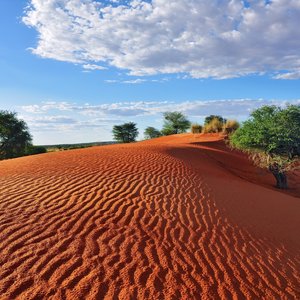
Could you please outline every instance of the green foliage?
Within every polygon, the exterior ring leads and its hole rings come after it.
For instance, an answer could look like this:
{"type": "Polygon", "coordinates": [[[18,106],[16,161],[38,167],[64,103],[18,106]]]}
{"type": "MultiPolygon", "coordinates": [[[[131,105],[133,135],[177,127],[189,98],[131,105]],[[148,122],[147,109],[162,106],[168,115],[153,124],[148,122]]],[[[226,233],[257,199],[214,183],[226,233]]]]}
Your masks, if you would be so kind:
{"type": "Polygon", "coordinates": [[[20,156],[25,155],[27,149],[31,144],[32,139],[28,129],[27,124],[23,120],[19,120],[16,113],[12,112],[4,111],[0,111],[0,159],[5,159],[12,158],[20,156]]]}
{"type": "Polygon", "coordinates": [[[196,123],[194,124],[192,124],[191,127],[191,132],[194,134],[201,133],[202,131],[202,126],[196,123]]]}
{"type": "Polygon", "coordinates": [[[115,125],[112,130],[113,134],[115,140],[120,142],[127,143],[134,142],[136,139],[138,135],[138,130],[135,123],[131,122],[127,123],[125,123],[121,125],[115,125]]]}
{"type": "Polygon", "coordinates": [[[47,151],[46,147],[42,146],[29,146],[26,151],[26,154],[29,155],[33,155],[38,154],[47,153],[47,151]]]}
{"type": "Polygon", "coordinates": [[[215,119],[219,120],[222,124],[226,123],[226,119],[218,115],[209,115],[211,116],[207,116],[204,121],[204,125],[206,125],[210,123],[211,123],[212,120],[215,119]]]}
{"type": "Polygon", "coordinates": [[[203,131],[205,133],[217,133],[222,131],[224,125],[223,122],[219,121],[221,120],[217,118],[213,118],[209,123],[204,126],[203,131]]]}
{"type": "Polygon", "coordinates": [[[177,134],[180,133],[186,132],[187,129],[189,129],[191,124],[189,120],[180,112],[168,112],[164,113],[164,125],[162,131],[161,131],[163,135],[177,134]]]}
{"type": "Polygon", "coordinates": [[[160,137],[162,135],[160,131],[157,129],[153,127],[147,127],[144,132],[145,139],[150,139],[160,137]]]}
{"type": "Polygon", "coordinates": [[[290,158],[300,155],[300,106],[291,105],[284,109],[274,106],[265,106],[255,111],[251,114],[251,119],[245,122],[242,127],[238,129],[231,139],[232,145],[240,149],[257,150],[272,155],[288,156],[290,158]]]}
{"type": "Polygon", "coordinates": [[[165,136],[174,134],[174,128],[171,126],[164,125],[162,130],[161,131],[162,135],[165,136]]]}
{"type": "Polygon", "coordinates": [[[223,132],[226,134],[231,134],[237,130],[240,126],[240,124],[235,120],[227,120],[223,127],[223,132]]]}
{"type": "Polygon", "coordinates": [[[284,173],[289,170],[294,169],[298,165],[300,153],[300,106],[290,105],[284,109],[276,106],[265,106],[256,110],[251,114],[251,118],[247,121],[231,136],[230,141],[232,147],[248,152],[252,160],[258,165],[269,169],[277,179],[277,187],[286,189],[287,185],[284,173]]]}

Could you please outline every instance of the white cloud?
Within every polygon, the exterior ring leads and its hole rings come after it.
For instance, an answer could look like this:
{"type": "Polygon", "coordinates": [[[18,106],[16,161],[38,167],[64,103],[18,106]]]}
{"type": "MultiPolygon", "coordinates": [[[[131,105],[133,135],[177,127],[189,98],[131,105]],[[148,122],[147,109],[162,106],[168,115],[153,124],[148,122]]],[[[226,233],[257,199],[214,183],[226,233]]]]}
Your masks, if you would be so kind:
{"type": "Polygon", "coordinates": [[[217,0],[175,0],[171,1],[161,0],[144,1],[140,0],[128,2],[114,0],[107,4],[92,0],[31,0],[31,5],[23,19],[25,24],[36,29],[38,33],[38,46],[31,51],[41,57],[93,66],[97,63],[103,63],[122,69],[129,70],[130,75],[151,75],[163,73],[185,73],[195,78],[204,78],[211,77],[219,79],[244,76],[251,74],[275,73],[277,78],[288,79],[299,75],[300,61],[300,33],[299,29],[300,11],[300,0],[278,0],[268,1],[262,0],[246,1],[250,4],[245,7],[240,0],[221,1],[217,0]]]}
{"type": "Polygon", "coordinates": [[[25,120],[33,131],[55,131],[59,132],[66,131],[80,131],[83,129],[89,129],[95,128],[97,129],[105,127],[111,127],[112,122],[117,122],[121,121],[117,118],[113,119],[111,118],[107,118],[103,117],[103,118],[98,117],[92,118],[83,118],[77,115],[73,117],[68,116],[64,115],[47,115],[45,111],[42,116],[24,114],[20,117],[25,120]]]}
{"type": "Polygon", "coordinates": [[[68,102],[64,102],[46,101],[38,105],[36,105],[38,104],[21,106],[21,109],[26,112],[31,113],[42,113],[48,111],[55,110],[64,111],[68,111],[72,110],[73,106],[74,105],[68,102]]]}
{"type": "Polygon", "coordinates": [[[113,83],[130,84],[139,84],[147,82],[158,83],[163,83],[168,81],[171,79],[167,78],[153,79],[135,78],[137,79],[120,80],[105,80],[105,82],[109,83],[113,83]]]}
{"type": "Polygon", "coordinates": [[[94,64],[84,64],[83,67],[83,69],[88,70],[104,70],[108,68],[105,68],[105,67],[94,64]]]}
{"type": "Polygon", "coordinates": [[[33,118],[30,120],[34,120],[36,122],[34,123],[43,124],[75,124],[76,122],[76,120],[67,116],[59,116],[55,115],[57,116],[46,116],[33,118]]]}
{"type": "Polygon", "coordinates": [[[300,79],[300,70],[298,71],[285,73],[276,75],[276,76],[273,77],[276,79],[284,79],[293,80],[300,79]]]}
{"type": "Polygon", "coordinates": [[[119,81],[117,80],[105,80],[105,82],[110,83],[119,83],[119,81]]]}
{"type": "Polygon", "coordinates": [[[139,79],[129,80],[122,81],[122,83],[133,84],[138,84],[142,83],[146,81],[147,80],[143,79],[137,78],[139,79]]]}
{"type": "Polygon", "coordinates": [[[253,110],[265,105],[271,105],[284,106],[288,104],[293,104],[300,105],[300,99],[290,100],[247,99],[231,99],[227,100],[201,100],[177,102],[165,101],[143,101],[121,102],[93,105],[88,104],[80,105],[72,103],[62,102],[44,102],[39,105],[30,105],[21,107],[22,111],[29,113],[35,113],[46,114],[55,113],[55,117],[35,117],[36,121],[42,120],[50,123],[71,122],[72,117],[57,115],[57,113],[68,110],[71,116],[78,114],[85,117],[97,117],[96,120],[100,120],[108,122],[114,122],[125,117],[135,117],[152,116],[160,114],[167,111],[180,111],[191,117],[204,117],[210,114],[218,114],[227,117],[233,116],[240,118],[248,116],[253,110]]]}
{"type": "Polygon", "coordinates": [[[159,102],[147,102],[143,101],[129,102],[120,102],[103,104],[95,105],[86,104],[80,105],[73,103],[63,102],[45,101],[38,105],[37,104],[21,106],[21,110],[28,113],[40,114],[51,113],[55,113],[63,111],[68,111],[71,115],[78,114],[85,116],[99,116],[103,117],[108,116],[141,116],[145,115],[154,114],[161,111],[162,107],[164,109],[170,105],[171,108],[172,102],[163,101],[159,102]]]}

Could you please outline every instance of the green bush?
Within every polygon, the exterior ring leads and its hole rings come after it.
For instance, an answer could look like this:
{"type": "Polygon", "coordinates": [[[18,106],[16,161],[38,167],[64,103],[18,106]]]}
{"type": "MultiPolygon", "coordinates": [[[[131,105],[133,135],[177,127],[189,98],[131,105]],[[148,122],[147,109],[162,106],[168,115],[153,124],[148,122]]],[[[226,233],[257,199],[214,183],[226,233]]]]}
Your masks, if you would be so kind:
{"type": "Polygon", "coordinates": [[[28,147],[28,148],[26,152],[27,155],[33,155],[38,154],[47,153],[47,151],[46,147],[40,146],[32,146],[28,147]]]}
{"type": "Polygon", "coordinates": [[[153,127],[147,127],[144,132],[144,135],[145,139],[150,139],[160,137],[162,135],[160,131],[157,129],[153,127]]]}
{"type": "Polygon", "coordinates": [[[276,180],[276,187],[283,189],[288,188],[286,172],[292,170],[299,168],[300,158],[300,106],[295,105],[291,105],[284,108],[273,106],[264,106],[252,112],[250,119],[244,122],[243,125],[230,136],[230,143],[233,148],[239,149],[249,154],[250,158],[254,161],[255,164],[261,167],[266,168],[273,174],[276,180]]]}

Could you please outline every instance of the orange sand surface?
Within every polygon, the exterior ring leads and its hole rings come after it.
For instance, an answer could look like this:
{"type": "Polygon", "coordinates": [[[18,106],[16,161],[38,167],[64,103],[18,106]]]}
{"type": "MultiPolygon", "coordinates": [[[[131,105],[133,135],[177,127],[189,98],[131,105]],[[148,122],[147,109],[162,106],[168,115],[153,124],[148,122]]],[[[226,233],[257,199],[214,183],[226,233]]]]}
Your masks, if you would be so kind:
{"type": "Polygon", "coordinates": [[[0,162],[0,299],[216,299],[300,299],[300,177],[295,173],[290,176],[291,191],[284,193],[273,188],[274,182],[272,175],[253,166],[244,155],[229,150],[217,135],[198,135],[185,134],[126,145],[116,145],[44,154],[0,162]]]}

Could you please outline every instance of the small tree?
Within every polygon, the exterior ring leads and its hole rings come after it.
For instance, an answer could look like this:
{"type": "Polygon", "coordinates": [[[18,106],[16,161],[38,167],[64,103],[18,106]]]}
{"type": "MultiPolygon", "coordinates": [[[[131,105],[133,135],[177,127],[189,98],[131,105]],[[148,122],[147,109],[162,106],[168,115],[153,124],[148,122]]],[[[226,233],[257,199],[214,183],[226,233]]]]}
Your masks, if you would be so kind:
{"type": "Polygon", "coordinates": [[[250,157],[258,166],[268,168],[272,173],[276,179],[276,186],[281,189],[285,189],[288,187],[287,182],[286,172],[299,167],[300,145],[300,106],[291,105],[284,109],[274,106],[265,106],[256,110],[251,114],[251,118],[242,125],[230,138],[231,145],[236,148],[245,151],[250,154],[250,157]]]}
{"type": "Polygon", "coordinates": [[[4,159],[13,158],[24,155],[26,152],[26,150],[31,144],[32,139],[28,129],[27,124],[22,120],[18,120],[16,112],[10,112],[1,110],[0,113],[0,159],[4,159]]]}
{"type": "Polygon", "coordinates": [[[115,125],[112,130],[113,134],[115,140],[120,142],[127,143],[134,142],[136,139],[138,135],[138,130],[135,123],[131,122],[127,123],[125,123],[121,125],[115,125]]]}
{"type": "Polygon", "coordinates": [[[144,132],[145,139],[150,139],[160,137],[162,135],[160,131],[157,129],[153,127],[147,127],[144,132]]]}
{"type": "Polygon", "coordinates": [[[180,112],[168,112],[164,113],[164,125],[162,131],[163,135],[176,134],[186,132],[187,129],[189,129],[191,124],[189,120],[180,112]]]}
{"type": "Polygon", "coordinates": [[[209,115],[211,116],[207,116],[204,121],[204,125],[206,125],[210,123],[211,123],[212,120],[215,119],[219,120],[222,124],[226,123],[226,119],[218,115],[209,115]]]}

